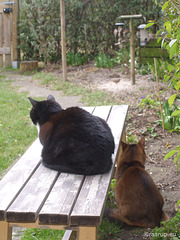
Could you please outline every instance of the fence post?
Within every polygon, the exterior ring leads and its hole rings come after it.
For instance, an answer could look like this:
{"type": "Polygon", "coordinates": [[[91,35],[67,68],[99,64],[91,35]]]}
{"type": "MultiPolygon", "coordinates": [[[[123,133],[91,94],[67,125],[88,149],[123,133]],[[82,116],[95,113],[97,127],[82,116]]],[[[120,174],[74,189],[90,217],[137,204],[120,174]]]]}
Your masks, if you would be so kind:
{"type": "Polygon", "coordinates": [[[18,68],[18,62],[20,58],[20,54],[18,48],[19,41],[18,40],[18,26],[17,24],[19,16],[19,0],[14,0],[14,3],[12,15],[12,64],[13,68],[18,68]]]}
{"type": "Polygon", "coordinates": [[[66,81],[67,79],[67,71],[66,54],[66,48],[65,31],[65,7],[64,0],[60,0],[60,7],[61,23],[61,40],[62,56],[62,65],[63,77],[63,81],[66,81]]]}
{"type": "MultiPolygon", "coordinates": [[[[4,47],[3,46],[3,34],[2,36],[3,31],[2,16],[2,12],[0,12],[0,48],[4,47]]],[[[3,67],[3,54],[0,53],[0,67],[3,67]]]]}
{"type": "MultiPolygon", "coordinates": [[[[4,15],[4,27],[5,25],[4,30],[4,47],[11,48],[11,34],[10,19],[10,15],[11,14],[7,13],[5,14],[4,15]]],[[[5,65],[6,67],[10,67],[11,65],[11,52],[10,54],[8,53],[6,54],[5,55],[5,65]]]]}

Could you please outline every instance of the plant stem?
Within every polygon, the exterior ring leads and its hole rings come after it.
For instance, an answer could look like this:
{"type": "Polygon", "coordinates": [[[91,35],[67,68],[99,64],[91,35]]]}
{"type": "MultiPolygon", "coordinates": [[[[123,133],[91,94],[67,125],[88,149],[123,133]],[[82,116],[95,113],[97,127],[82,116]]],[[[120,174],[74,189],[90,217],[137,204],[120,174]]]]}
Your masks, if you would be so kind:
{"type": "Polygon", "coordinates": [[[160,105],[160,109],[162,121],[163,131],[164,137],[165,135],[165,131],[164,120],[162,110],[161,97],[160,98],[159,84],[157,72],[156,58],[154,58],[155,71],[156,75],[157,89],[159,99],[160,105]]]}

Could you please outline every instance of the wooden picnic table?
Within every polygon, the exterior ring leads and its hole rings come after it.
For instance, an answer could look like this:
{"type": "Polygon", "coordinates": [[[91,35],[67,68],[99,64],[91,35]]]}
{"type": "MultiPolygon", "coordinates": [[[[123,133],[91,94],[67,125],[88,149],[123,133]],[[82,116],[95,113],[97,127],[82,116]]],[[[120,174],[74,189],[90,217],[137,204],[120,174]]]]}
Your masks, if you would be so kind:
{"type": "Polygon", "coordinates": [[[62,173],[44,167],[41,162],[41,154],[42,146],[37,138],[34,142],[24,154],[6,174],[0,182],[0,240],[8,240],[12,239],[12,228],[16,226],[28,228],[66,229],[67,230],[62,240],[72,239],[85,240],[96,240],[97,232],[97,228],[101,223],[109,188],[115,169],[115,164],[120,154],[120,143],[121,139],[125,139],[125,122],[128,110],[128,105],[115,105],[111,106],[85,107],[84,109],[99,117],[105,119],[111,128],[115,143],[115,151],[112,157],[113,161],[113,165],[110,171],[104,174],[89,176],[78,175],[74,174],[62,173]]]}

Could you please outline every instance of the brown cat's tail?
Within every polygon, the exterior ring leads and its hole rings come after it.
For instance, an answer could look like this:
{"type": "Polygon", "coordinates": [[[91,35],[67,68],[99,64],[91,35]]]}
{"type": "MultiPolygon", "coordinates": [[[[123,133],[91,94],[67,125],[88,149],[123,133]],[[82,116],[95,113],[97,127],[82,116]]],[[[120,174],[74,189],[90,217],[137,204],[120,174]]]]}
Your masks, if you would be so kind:
{"type": "Polygon", "coordinates": [[[171,218],[167,215],[168,214],[163,211],[162,213],[161,220],[161,221],[165,221],[171,218]]]}
{"type": "Polygon", "coordinates": [[[129,222],[127,218],[123,217],[120,213],[118,209],[110,208],[106,208],[104,213],[104,217],[109,219],[111,220],[120,221],[118,222],[123,222],[131,226],[132,224],[133,223],[129,222]]]}
{"type": "Polygon", "coordinates": [[[104,215],[105,218],[109,218],[111,220],[116,220],[120,221],[119,216],[120,215],[118,209],[109,208],[105,208],[104,215]]]}

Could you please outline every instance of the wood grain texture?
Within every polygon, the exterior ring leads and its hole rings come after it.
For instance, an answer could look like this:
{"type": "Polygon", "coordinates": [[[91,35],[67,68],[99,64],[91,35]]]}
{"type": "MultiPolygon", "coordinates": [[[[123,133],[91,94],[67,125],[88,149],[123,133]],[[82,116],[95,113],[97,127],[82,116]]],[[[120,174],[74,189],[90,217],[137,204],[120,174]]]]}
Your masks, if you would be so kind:
{"type": "Polygon", "coordinates": [[[10,227],[8,222],[4,221],[0,221],[0,240],[12,240],[12,227],[10,227]]]}
{"type": "MultiPolygon", "coordinates": [[[[112,157],[113,163],[112,169],[108,173],[100,175],[91,176],[87,176],[83,184],[75,205],[71,214],[70,221],[72,225],[99,225],[101,222],[105,203],[112,176],[114,172],[115,158],[119,148],[120,139],[121,139],[124,126],[124,122],[126,118],[128,109],[125,105],[120,107],[118,106],[113,106],[107,121],[111,129],[115,139],[116,145],[115,151],[112,157]]],[[[97,107],[93,114],[100,112],[101,107],[97,107]]],[[[103,109],[104,110],[107,108],[103,109]]],[[[105,114],[104,117],[105,119],[105,114]]]]}
{"type": "MultiPolygon", "coordinates": [[[[4,47],[11,47],[11,29],[10,14],[4,14],[4,27],[5,25],[4,30],[4,47]]],[[[11,54],[5,54],[5,66],[7,67],[11,66],[11,54]]]]}
{"type": "Polygon", "coordinates": [[[80,175],[69,174],[65,173],[61,173],[54,186],[51,192],[44,205],[39,214],[39,223],[42,224],[68,224],[69,220],[69,216],[71,212],[72,208],[77,197],[82,184],[84,179],[84,176],[80,175]]]}
{"type": "Polygon", "coordinates": [[[16,198],[18,194],[26,183],[37,167],[40,163],[41,156],[41,151],[42,147],[38,139],[37,139],[25,153],[17,162],[7,173],[4,177],[0,182],[0,220],[4,220],[5,218],[5,212],[14,199],[16,198]]]}
{"type": "Polygon", "coordinates": [[[66,230],[66,231],[62,239],[63,240],[76,240],[77,238],[77,232],[75,231],[70,230],[66,230]]]}
{"type": "Polygon", "coordinates": [[[97,238],[97,227],[95,226],[91,226],[93,227],[80,227],[78,233],[78,240],[96,240],[97,238]]]}
{"type": "MultiPolygon", "coordinates": [[[[0,11],[0,48],[2,48],[3,44],[3,33],[2,35],[3,31],[3,23],[2,14],[0,11]]],[[[1,52],[0,55],[0,67],[3,67],[3,56],[1,52]]]]}
{"type": "Polygon", "coordinates": [[[23,189],[14,201],[7,211],[7,220],[11,222],[11,221],[16,222],[35,222],[38,216],[38,214],[46,199],[56,180],[59,174],[57,171],[54,171],[45,167],[41,164],[34,173],[23,189]]]}

